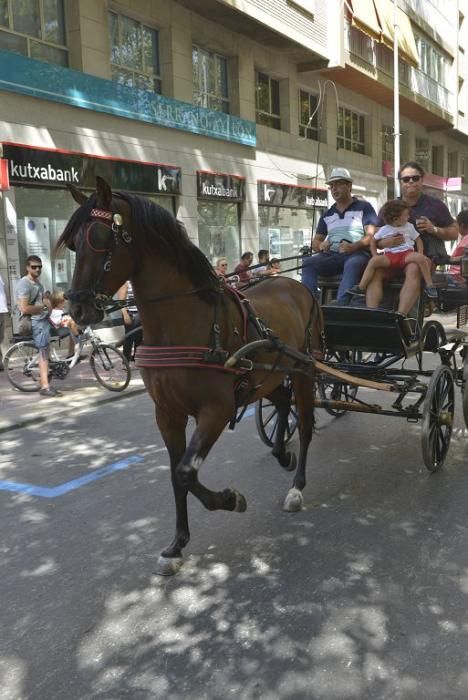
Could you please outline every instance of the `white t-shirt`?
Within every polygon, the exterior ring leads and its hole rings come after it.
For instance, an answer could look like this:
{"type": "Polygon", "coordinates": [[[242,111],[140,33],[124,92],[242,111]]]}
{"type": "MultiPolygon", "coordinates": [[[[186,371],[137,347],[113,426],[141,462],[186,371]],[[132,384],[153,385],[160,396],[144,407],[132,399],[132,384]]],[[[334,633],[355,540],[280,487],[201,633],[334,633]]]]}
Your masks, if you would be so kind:
{"type": "Polygon", "coordinates": [[[404,226],[400,226],[384,225],[375,233],[374,238],[376,241],[397,235],[404,235],[405,242],[401,245],[389,248],[384,248],[382,252],[385,253],[391,252],[395,253],[410,250],[414,250],[415,246],[414,242],[420,235],[411,223],[407,222],[404,226]]]}
{"type": "Polygon", "coordinates": [[[7,306],[7,302],[5,290],[5,287],[1,275],[0,278],[0,313],[7,313],[8,309],[7,306]]]}

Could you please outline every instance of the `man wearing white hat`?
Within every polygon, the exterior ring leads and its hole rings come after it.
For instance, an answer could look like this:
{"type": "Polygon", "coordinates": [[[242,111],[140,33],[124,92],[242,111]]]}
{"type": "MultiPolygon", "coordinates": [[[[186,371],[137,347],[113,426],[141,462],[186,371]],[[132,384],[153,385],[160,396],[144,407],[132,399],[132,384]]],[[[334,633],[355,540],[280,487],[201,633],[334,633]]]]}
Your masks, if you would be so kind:
{"type": "Polygon", "coordinates": [[[320,217],[316,232],[311,241],[313,255],[303,259],[302,282],[314,295],[318,296],[317,281],[319,276],[334,276],[342,273],[342,279],[337,292],[337,301],[340,305],[349,303],[350,297],[347,291],[358,282],[370,258],[369,240],[374,233],[378,217],[373,207],[368,202],[351,197],[352,178],[347,168],[335,167],[332,171],[327,183],[335,203],[320,217]]]}

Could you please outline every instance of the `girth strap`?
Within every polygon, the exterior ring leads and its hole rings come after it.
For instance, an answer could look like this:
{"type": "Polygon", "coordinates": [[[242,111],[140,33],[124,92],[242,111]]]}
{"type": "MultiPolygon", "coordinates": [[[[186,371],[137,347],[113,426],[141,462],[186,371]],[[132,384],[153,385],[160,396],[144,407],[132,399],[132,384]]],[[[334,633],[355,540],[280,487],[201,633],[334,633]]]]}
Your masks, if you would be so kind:
{"type": "Polygon", "coordinates": [[[224,366],[229,354],[227,351],[219,350],[213,350],[212,348],[200,346],[189,347],[185,346],[155,346],[139,345],[136,350],[135,357],[135,363],[137,368],[149,368],[153,367],[162,368],[167,368],[196,367],[206,369],[215,369],[237,375],[244,374],[246,370],[241,367],[233,369],[224,366]]]}

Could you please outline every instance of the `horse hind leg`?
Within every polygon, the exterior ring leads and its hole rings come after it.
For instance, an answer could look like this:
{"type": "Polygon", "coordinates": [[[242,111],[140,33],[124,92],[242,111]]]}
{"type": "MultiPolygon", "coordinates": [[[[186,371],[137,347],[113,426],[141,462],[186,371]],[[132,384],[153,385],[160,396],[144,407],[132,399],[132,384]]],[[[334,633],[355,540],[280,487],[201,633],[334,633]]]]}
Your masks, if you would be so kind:
{"type": "Polygon", "coordinates": [[[296,466],[296,457],[294,452],[287,452],[285,445],[285,436],[291,404],[292,393],[290,387],[283,385],[279,385],[267,398],[272,402],[276,409],[277,415],[277,420],[272,453],[282,467],[288,471],[293,471],[296,466]]]}
{"type": "Polygon", "coordinates": [[[306,464],[308,451],[312,437],[315,422],[314,417],[314,407],[315,389],[313,377],[307,377],[295,375],[293,378],[293,386],[298,416],[299,441],[300,445],[297,467],[294,475],[292,487],[289,490],[283,504],[283,510],[291,512],[297,512],[303,508],[303,497],[302,493],[306,483],[306,464]]]}

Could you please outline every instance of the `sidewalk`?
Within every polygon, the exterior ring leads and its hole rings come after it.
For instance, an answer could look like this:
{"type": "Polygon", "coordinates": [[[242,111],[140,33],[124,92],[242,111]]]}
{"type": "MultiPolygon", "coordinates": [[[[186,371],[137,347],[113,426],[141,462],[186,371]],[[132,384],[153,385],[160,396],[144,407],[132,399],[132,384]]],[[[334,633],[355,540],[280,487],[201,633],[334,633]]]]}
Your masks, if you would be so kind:
{"type": "Polygon", "coordinates": [[[36,393],[24,393],[13,388],[9,382],[4,371],[0,373],[0,434],[13,429],[54,419],[70,412],[74,412],[105,403],[122,399],[131,395],[142,393],[146,391],[138,369],[131,363],[131,378],[129,386],[122,392],[112,392],[99,385],[92,372],[88,361],[84,360],[77,365],[64,380],[53,379],[53,386],[64,394],[60,397],[54,398],[45,398],[36,393]]]}

